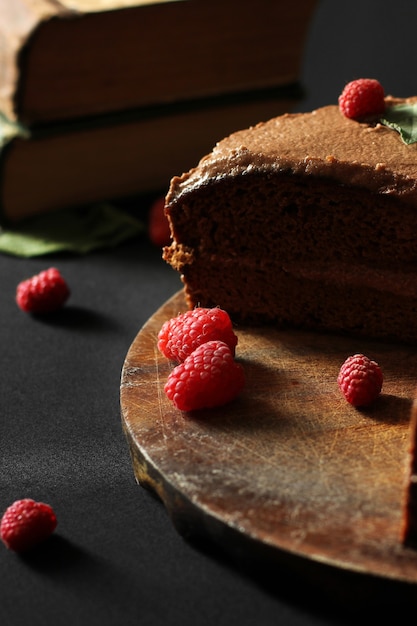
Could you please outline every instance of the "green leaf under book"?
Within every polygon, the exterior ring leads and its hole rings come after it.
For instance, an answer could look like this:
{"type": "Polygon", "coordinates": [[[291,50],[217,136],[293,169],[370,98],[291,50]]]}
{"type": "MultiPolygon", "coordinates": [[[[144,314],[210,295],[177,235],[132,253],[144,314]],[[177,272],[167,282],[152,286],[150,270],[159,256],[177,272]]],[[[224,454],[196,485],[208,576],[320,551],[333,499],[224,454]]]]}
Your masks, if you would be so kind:
{"type": "Polygon", "coordinates": [[[117,207],[107,204],[102,204],[89,207],[49,213],[40,215],[26,219],[14,227],[7,229],[0,229],[0,252],[21,257],[35,257],[60,252],[71,252],[84,254],[96,249],[116,246],[120,243],[141,233],[144,229],[144,224],[129,213],[117,207]]]}
{"type": "Polygon", "coordinates": [[[398,132],[405,144],[412,144],[417,142],[417,103],[412,104],[408,103],[396,105],[388,107],[380,121],[382,124],[398,132]]]}

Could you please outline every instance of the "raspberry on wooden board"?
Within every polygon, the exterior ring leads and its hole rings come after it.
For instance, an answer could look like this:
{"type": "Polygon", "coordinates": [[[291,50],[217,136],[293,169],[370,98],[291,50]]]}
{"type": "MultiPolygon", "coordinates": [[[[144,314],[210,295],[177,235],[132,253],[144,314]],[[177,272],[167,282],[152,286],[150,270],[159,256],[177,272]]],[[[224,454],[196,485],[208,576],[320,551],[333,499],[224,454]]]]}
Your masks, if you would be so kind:
{"type": "Polygon", "coordinates": [[[167,396],[179,410],[190,411],[224,405],[234,399],[245,386],[245,378],[242,366],[236,362],[228,345],[221,341],[214,340],[205,343],[196,348],[185,360],[174,368],[170,374],[164,388],[167,396]]]}
{"type": "Polygon", "coordinates": [[[381,369],[377,363],[362,354],[356,354],[347,358],[340,369],[337,381],[340,389],[347,401],[354,406],[367,406],[373,403],[377,398],[381,391],[383,383],[383,374],[381,369]]]}
{"type": "Polygon", "coordinates": [[[158,335],[158,349],[170,360],[182,362],[200,345],[210,340],[220,340],[226,343],[234,356],[238,339],[233,329],[231,320],[227,312],[217,307],[211,308],[196,307],[171,319],[164,323],[158,335]]]}

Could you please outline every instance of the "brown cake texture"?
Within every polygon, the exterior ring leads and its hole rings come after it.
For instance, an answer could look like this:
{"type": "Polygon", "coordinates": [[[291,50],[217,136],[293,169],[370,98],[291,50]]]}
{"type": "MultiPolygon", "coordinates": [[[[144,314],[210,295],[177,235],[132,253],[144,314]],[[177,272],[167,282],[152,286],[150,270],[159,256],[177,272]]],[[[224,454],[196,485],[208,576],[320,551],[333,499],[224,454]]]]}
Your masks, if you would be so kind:
{"type": "MultiPolygon", "coordinates": [[[[335,104],[307,113],[287,114],[233,134],[219,142],[191,171],[172,179],[165,206],[171,230],[172,244],[164,249],[164,259],[182,275],[188,306],[219,306],[228,311],[234,322],[250,324],[271,324],[413,343],[417,341],[417,143],[405,144],[399,133],[376,121],[366,122],[347,119],[335,104]]],[[[417,549],[417,392],[412,407],[408,466],[405,482],[401,540],[407,546],[417,549]]],[[[417,97],[405,99],[386,97],[386,105],[417,104],[417,97]]]]}
{"type": "Polygon", "coordinates": [[[401,536],[403,543],[408,546],[413,548],[417,548],[417,392],[412,404],[410,426],[409,451],[408,467],[406,477],[406,486],[403,512],[401,536]]]}
{"type": "MultiPolygon", "coordinates": [[[[182,275],[188,306],[219,306],[227,310],[235,322],[299,327],[413,342],[417,339],[417,144],[406,145],[397,132],[378,123],[359,122],[344,117],[335,104],[307,113],[287,114],[235,133],[219,142],[191,171],[173,179],[166,199],[166,211],[171,228],[172,244],[164,249],[164,259],[182,275]]],[[[387,98],[387,104],[417,101],[387,98]]]]}

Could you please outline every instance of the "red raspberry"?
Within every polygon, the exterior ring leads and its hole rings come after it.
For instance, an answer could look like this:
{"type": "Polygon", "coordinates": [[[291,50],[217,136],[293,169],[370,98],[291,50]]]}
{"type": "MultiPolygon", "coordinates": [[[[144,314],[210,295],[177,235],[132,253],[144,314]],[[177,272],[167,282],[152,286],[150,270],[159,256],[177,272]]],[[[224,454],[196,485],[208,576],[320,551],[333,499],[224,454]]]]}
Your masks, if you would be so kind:
{"type": "Polygon", "coordinates": [[[199,346],[207,341],[220,340],[226,343],[234,356],[238,339],[233,330],[231,321],[227,312],[217,307],[211,308],[196,307],[171,319],[164,323],[158,335],[158,349],[169,359],[182,362],[199,346]]]}
{"type": "Polygon", "coordinates": [[[175,367],[169,376],[164,389],[168,397],[179,410],[190,411],[205,408],[211,408],[225,404],[235,398],[245,385],[244,372],[242,366],[234,360],[231,350],[223,341],[212,340],[201,345],[180,364],[175,367]]]}
{"type": "Polygon", "coordinates": [[[18,552],[22,552],[28,550],[47,538],[55,530],[57,523],[56,515],[50,506],[41,502],[37,502],[31,499],[24,499],[16,501],[6,509],[2,517],[0,525],[0,535],[3,542],[8,549],[18,552]]]}
{"type": "Polygon", "coordinates": [[[359,79],[350,82],[345,86],[343,91],[338,100],[340,111],[347,117],[355,120],[359,120],[369,116],[375,116],[384,112],[385,108],[384,90],[381,84],[376,79],[359,79]]]}
{"type": "Polygon", "coordinates": [[[337,381],[341,391],[348,402],[354,406],[366,406],[375,401],[381,391],[383,382],[383,375],[379,366],[376,362],[361,354],[356,354],[347,358],[340,370],[337,381]]]}
{"type": "Polygon", "coordinates": [[[148,235],[151,242],[158,247],[162,247],[170,243],[170,229],[168,221],[164,211],[165,203],[165,198],[161,197],[154,201],[154,202],[151,206],[149,214],[148,231],[148,235]]]}
{"type": "Polygon", "coordinates": [[[50,268],[22,282],[17,286],[16,295],[16,301],[18,305],[23,311],[33,313],[47,313],[55,311],[61,308],[70,295],[70,291],[66,282],[59,272],[57,268],[50,268]]]}

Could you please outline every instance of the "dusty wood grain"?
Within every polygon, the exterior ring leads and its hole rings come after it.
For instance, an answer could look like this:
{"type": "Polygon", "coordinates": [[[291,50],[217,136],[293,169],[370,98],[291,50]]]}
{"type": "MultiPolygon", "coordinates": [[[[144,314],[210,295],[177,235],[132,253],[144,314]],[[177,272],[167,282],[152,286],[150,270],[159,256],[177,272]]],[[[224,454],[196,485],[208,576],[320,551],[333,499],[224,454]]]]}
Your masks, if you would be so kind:
{"type": "Polygon", "coordinates": [[[365,572],[399,580],[417,582],[417,551],[402,546],[400,536],[411,402],[417,379],[417,352],[415,348],[295,331],[280,331],[270,328],[236,328],[239,338],[237,357],[246,370],[247,385],[241,396],[231,404],[216,410],[185,414],[175,409],[164,395],[163,386],[172,365],[157,350],[156,337],[163,322],[186,308],[181,291],[159,309],[136,336],[126,357],[122,373],[121,398],[122,421],[131,452],[135,476],[139,483],[154,490],[164,502],[180,532],[217,536],[217,542],[242,541],[242,550],[247,539],[264,552],[298,556],[352,571],[365,572]],[[337,388],[336,379],[341,364],[347,356],[361,351],[380,362],[385,378],[382,396],[370,410],[357,410],[345,402],[337,388]]]}

